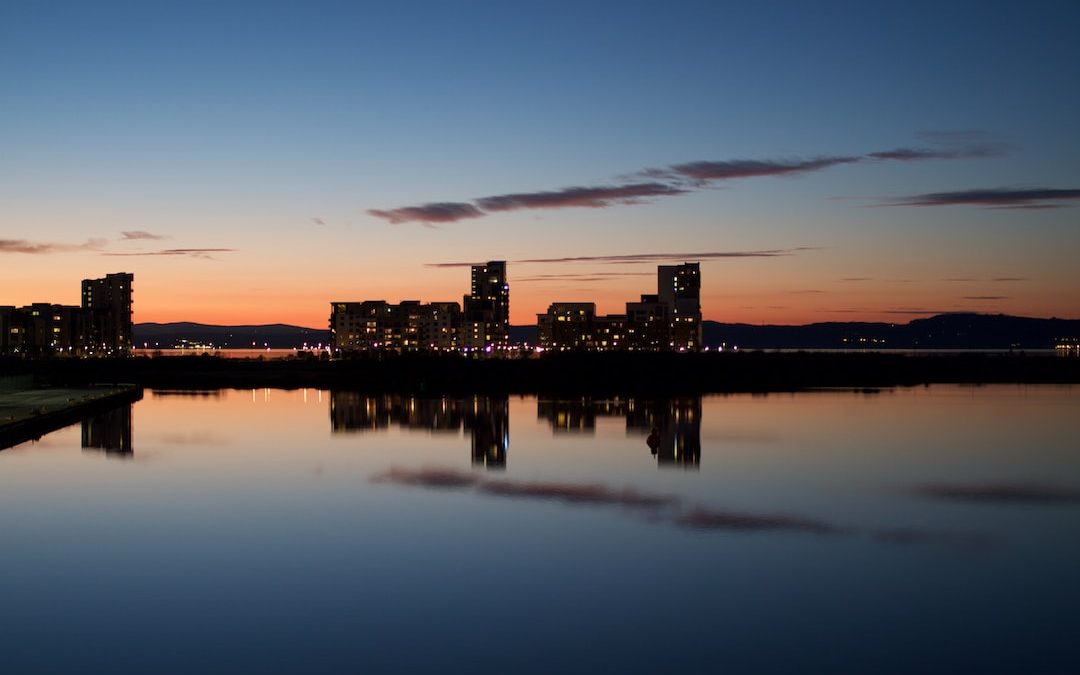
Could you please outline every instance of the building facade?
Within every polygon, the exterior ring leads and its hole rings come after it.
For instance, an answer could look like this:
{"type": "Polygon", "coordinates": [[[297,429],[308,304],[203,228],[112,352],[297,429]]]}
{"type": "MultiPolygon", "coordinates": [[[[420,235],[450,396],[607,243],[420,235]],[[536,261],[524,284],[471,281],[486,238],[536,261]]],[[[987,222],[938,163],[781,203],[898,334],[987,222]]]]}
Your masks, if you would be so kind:
{"type": "Polygon", "coordinates": [[[697,351],[701,349],[702,341],[702,333],[700,299],[700,263],[685,263],[680,265],[658,267],[658,300],[668,306],[670,313],[670,348],[676,351],[697,351]]]}
{"type": "Polygon", "coordinates": [[[702,344],[702,324],[700,302],[700,263],[686,263],[672,266],[659,266],[657,275],[658,293],[654,295],[642,295],[639,302],[626,302],[626,314],[596,316],[594,303],[553,303],[545,314],[537,314],[538,337],[541,348],[559,351],[700,351],[702,344]]]}
{"type": "Polygon", "coordinates": [[[82,306],[36,303],[22,307],[0,306],[0,353],[25,356],[115,356],[130,355],[133,346],[132,309],[132,293],[133,275],[129,273],[117,273],[98,279],[82,280],[82,306]]]}
{"type": "Polygon", "coordinates": [[[471,266],[471,293],[463,298],[464,315],[463,346],[471,349],[504,348],[509,347],[509,285],[507,279],[505,261],[490,261],[485,264],[471,266]]]}
{"type": "Polygon", "coordinates": [[[488,351],[509,347],[509,285],[507,281],[505,261],[492,261],[482,265],[472,266],[470,293],[464,297],[464,309],[457,302],[434,302],[424,304],[414,299],[395,304],[380,300],[331,303],[330,327],[332,350],[342,352],[379,351],[488,351]]]}
{"type": "Polygon", "coordinates": [[[116,273],[97,279],[87,279],[82,281],[82,308],[86,323],[86,334],[87,344],[93,348],[107,352],[114,351],[130,353],[133,345],[132,300],[133,273],[116,273]]]}

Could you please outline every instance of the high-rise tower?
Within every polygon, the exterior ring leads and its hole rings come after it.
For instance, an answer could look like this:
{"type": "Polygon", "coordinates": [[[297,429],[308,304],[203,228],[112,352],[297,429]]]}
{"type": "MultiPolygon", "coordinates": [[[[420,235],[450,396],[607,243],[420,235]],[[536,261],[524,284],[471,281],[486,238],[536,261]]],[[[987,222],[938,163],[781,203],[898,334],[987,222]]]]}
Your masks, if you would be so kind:
{"type": "Polygon", "coordinates": [[[129,353],[132,348],[132,293],[133,273],[114,273],[98,279],[86,279],[82,281],[82,307],[85,315],[88,347],[94,351],[100,350],[104,353],[129,353]]]}
{"type": "Polygon", "coordinates": [[[680,265],[658,266],[658,294],[660,302],[664,303],[670,308],[670,348],[679,351],[700,351],[702,343],[702,323],[700,301],[700,263],[684,263],[680,265]]]}
{"type": "Polygon", "coordinates": [[[471,293],[464,298],[464,308],[463,345],[474,348],[484,348],[489,346],[497,348],[509,346],[509,286],[507,282],[506,261],[490,261],[485,264],[472,266],[471,293]]]}

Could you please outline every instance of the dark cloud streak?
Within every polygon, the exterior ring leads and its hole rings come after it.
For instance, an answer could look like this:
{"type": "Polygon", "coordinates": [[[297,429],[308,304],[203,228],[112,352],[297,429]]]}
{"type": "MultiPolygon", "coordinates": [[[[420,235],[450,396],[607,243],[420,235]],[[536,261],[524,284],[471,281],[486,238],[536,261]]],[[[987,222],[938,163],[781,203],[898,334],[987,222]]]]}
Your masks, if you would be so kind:
{"type": "MultiPolygon", "coordinates": [[[[1004,146],[985,135],[973,132],[933,133],[922,133],[923,140],[936,147],[924,148],[903,147],[860,155],[819,156],[807,159],[759,159],[703,160],[673,164],[663,168],[650,168],[616,178],[622,184],[566,187],[561,189],[512,193],[484,197],[465,202],[435,202],[392,209],[369,209],[368,214],[395,224],[414,222],[427,223],[450,223],[494,213],[526,209],[595,208],[646,203],[652,198],[677,196],[708,187],[716,182],[748,178],[790,176],[820,171],[837,166],[874,160],[911,161],[991,157],[1003,154],[1004,146]]],[[[323,224],[321,219],[313,218],[315,224],[323,224]]]]}
{"type": "Polygon", "coordinates": [[[1068,205],[1062,202],[1080,201],[1080,189],[1031,188],[1027,189],[991,188],[913,195],[882,204],[884,206],[954,206],[959,205],[1006,209],[1029,209],[1060,208],[1068,205]]]}
{"type": "Polygon", "coordinates": [[[81,244],[62,244],[38,242],[33,242],[23,239],[0,239],[0,253],[17,253],[33,255],[44,255],[57,253],[94,250],[98,250],[104,246],[106,242],[102,239],[91,239],[81,244]]]}
{"type": "Polygon", "coordinates": [[[160,235],[141,230],[137,230],[133,231],[121,231],[121,240],[158,240],[167,239],[168,237],[164,235],[160,235]]]}
{"type": "MultiPolygon", "coordinates": [[[[633,254],[521,259],[510,261],[519,264],[579,263],[628,264],[675,262],[694,260],[703,260],[733,258],[769,258],[789,256],[805,251],[816,250],[816,247],[794,247],[796,248],[749,251],[715,251],[705,252],[633,254]]],[[[442,263],[426,263],[426,267],[443,268],[465,267],[480,264],[476,262],[444,262],[442,263]]]]}
{"type": "Polygon", "coordinates": [[[437,202],[424,204],[419,206],[410,206],[387,210],[369,209],[367,213],[375,217],[386,220],[392,224],[399,224],[408,222],[445,223],[455,222],[466,219],[484,217],[485,213],[469,202],[437,202]]]}
{"type": "Polygon", "coordinates": [[[230,248],[177,248],[140,252],[111,252],[101,254],[106,256],[123,257],[152,256],[184,256],[212,260],[217,260],[211,255],[215,253],[227,253],[236,252],[238,249],[230,248]]]}
{"type": "Polygon", "coordinates": [[[699,185],[717,181],[756,177],[793,175],[818,171],[839,165],[859,162],[862,158],[854,156],[840,156],[836,157],[822,157],[806,160],[739,160],[717,161],[698,161],[673,165],[663,170],[647,170],[647,175],[668,177],[672,179],[687,179],[699,185]]]}
{"type": "Polygon", "coordinates": [[[510,194],[479,198],[475,202],[480,208],[489,212],[498,212],[522,209],[542,209],[575,207],[594,208],[604,208],[617,203],[625,204],[638,203],[642,199],[651,197],[674,196],[686,193],[685,189],[658,182],[651,182],[611,186],[585,187],[569,187],[560,190],[510,194]]]}

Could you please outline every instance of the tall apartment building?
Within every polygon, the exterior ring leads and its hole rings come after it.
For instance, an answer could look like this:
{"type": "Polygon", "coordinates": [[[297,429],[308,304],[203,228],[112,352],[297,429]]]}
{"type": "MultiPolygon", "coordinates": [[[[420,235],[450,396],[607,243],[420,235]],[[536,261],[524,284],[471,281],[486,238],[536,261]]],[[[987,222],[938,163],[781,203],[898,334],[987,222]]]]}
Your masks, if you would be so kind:
{"type": "Polygon", "coordinates": [[[485,264],[471,266],[471,293],[464,297],[464,321],[462,335],[462,346],[477,349],[490,347],[499,348],[509,347],[509,286],[507,280],[505,261],[490,261],[485,264]]]}
{"type": "Polygon", "coordinates": [[[132,293],[133,273],[116,273],[97,279],[86,279],[82,281],[82,309],[87,322],[87,345],[94,349],[127,353],[131,351],[133,344],[132,311],[132,293]]]}
{"type": "Polygon", "coordinates": [[[642,295],[639,302],[626,302],[626,314],[597,316],[594,303],[553,303],[545,314],[538,314],[538,336],[540,344],[545,349],[564,350],[700,351],[702,343],[700,296],[700,266],[697,262],[658,267],[657,279],[658,291],[657,295],[642,295]]]}
{"type": "Polygon", "coordinates": [[[658,300],[668,306],[670,313],[670,347],[677,351],[697,351],[701,349],[702,341],[702,324],[700,302],[700,263],[684,263],[680,265],[658,267],[658,300]]]}
{"type": "Polygon", "coordinates": [[[61,305],[50,303],[36,303],[18,308],[11,306],[0,307],[0,353],[33,356],[65,355],[70,356],[109,356],[129,354],[132,348],[132,273],[109,274],[105,278],[82,280],[82,306],[61,305]]]}

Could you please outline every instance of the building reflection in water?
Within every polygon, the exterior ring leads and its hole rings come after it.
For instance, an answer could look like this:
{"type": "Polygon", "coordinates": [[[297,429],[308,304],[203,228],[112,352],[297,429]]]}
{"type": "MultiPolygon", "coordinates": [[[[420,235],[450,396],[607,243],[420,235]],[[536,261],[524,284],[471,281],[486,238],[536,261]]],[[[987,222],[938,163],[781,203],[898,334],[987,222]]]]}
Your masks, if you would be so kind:
{"type": "Polygon", "coordinates": [[[85,450],[97,450],[104,451],[107,456],[122,457],[133,457],[132,430],[132,405],[128,404],[83,419],[81,425],[81,447],[85,450]]]}
{"type": "Polygon", "coordinates": [[[645,436],[645,444],[656,458],[659,466],[675,466],[691,469],[699,469],[701,452],[701,425],[702,405],[700,396],[666,399],[619,398],[609,399],[538,399],[538,418],[547,420],[555,433],[578,432],[593,433],[597,417],[625,417],[627,434],[645,436]]]}
{"type": "Polygon", "coordinates": [[[330,415],[333,433],[361,432],[388,428],[392,425],[414,430],[424,430],[434,433],[456,433],[463,429],[469,432],[471,439],[472,464],[493,469],[505,468],[509,436],[509,397],[476,396],[457,398],[420,398],[386,394],[373,395],[349,391],[331,391],[330,415]]]}

